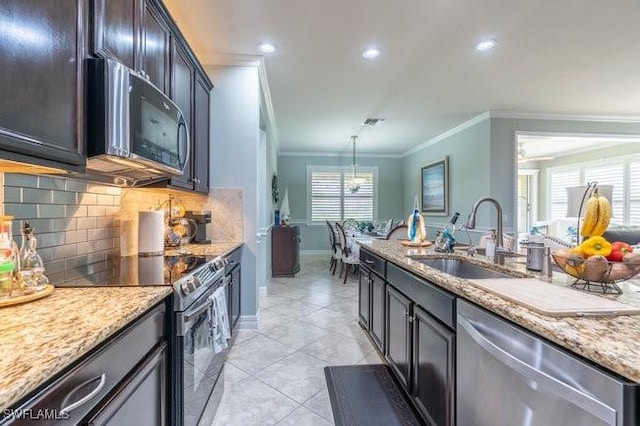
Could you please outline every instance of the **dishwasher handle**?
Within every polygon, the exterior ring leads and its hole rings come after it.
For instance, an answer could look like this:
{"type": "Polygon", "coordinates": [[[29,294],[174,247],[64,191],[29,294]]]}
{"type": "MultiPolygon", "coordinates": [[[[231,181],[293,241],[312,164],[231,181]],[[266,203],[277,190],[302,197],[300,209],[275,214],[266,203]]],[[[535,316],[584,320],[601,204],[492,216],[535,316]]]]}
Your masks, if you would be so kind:
{"type": "Polygon", "coordinates": [[[615,425],[617,416],[615,409],[599,401],[593,397],[534,367],[507,352],[492,341],[472,324],[472,322],[458,314],[458,326],[462,327],[476,343],[500,362],[528,379],[536,382],[550,391],[555,395],[572,403],[600,419],[610,425],[615,425]]]}

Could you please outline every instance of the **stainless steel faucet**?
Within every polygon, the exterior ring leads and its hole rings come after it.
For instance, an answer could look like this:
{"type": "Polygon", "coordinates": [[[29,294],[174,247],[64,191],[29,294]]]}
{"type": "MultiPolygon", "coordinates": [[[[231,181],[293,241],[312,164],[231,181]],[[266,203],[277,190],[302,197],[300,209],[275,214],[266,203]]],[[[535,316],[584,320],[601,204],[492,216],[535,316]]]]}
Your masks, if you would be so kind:
{"type": "Polygon", "coordinates": [[[489,202],[495,206],[497,216],[496,221],[497,235],[496,248],[493,259],[494,263],[504,264],[504,257],[501,253],[507,250],[504,247],[502,214],[502,208],[498,201],[490,197],[482,197],[475,202],[470,213],[469,214],[466,226],[467,229],[475,229],[476,216],[478,207],[485,202],[489,202]]]}

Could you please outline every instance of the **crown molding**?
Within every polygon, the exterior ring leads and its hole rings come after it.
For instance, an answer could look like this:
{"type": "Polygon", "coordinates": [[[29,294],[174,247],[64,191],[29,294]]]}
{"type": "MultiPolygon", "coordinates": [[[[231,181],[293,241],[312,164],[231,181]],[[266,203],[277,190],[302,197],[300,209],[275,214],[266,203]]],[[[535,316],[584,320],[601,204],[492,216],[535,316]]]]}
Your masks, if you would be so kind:
{"type": "Polygon", "coordinates": [[[257,67],[263,62],[264,57],[260,55],[253,55],[218,52],[201,52],[197,54],[201,63],[206,66],[234,66],[257,67]]]}
{"type": "Polygon", "coordinates": [[[491,117],[490,112],[487,111],[472,118],[451,129],[440,134],[424,142],[409,150],[404,152],[401,156],[404,157],[408,156],[437,143],[462,131],[491,117]]]}
{"type": "Polygon", "coordinates": [[[548,120],[571,121],[613,122],[630,123],[636,123],[640,122],[640,116],[590,115],[569,114],[553,113],[523,112],[509,111],[488,111],[491,118],[529,119],[534,120],[548,120]]]}
{"type": "Polygon", "coordinates": [[[274,144],[275,153],[279,153],[279,142],[278,133],[270,90],[270,87],[267,75],[264,58],[262,58],[258,66],[258,73],[262,95],[265,111],[267,117],[269,133],[274,144]]]}
{"type": "MultiPolygon", "coordinates": [[[[325,152],[310,152],[288,151],[284,151],[277,154],[280,156],[303,156],[326,157],[340,157],[351,158],[352,154],[351,153],[325,152]]],[[[373,154],[365,153],[358,153],[357,158],[403,158],[403,154],[377,153],[373,154]]]]}

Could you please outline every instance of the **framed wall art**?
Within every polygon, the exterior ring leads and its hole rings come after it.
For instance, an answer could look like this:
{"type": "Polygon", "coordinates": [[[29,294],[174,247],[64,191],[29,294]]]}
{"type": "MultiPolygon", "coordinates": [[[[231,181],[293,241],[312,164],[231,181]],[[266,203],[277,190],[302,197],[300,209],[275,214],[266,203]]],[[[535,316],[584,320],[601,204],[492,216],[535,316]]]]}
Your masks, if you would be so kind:
{"type": "Polygon", "coordinates": [[[428,214],[446,216],[448,208],[448,194],[449,190],[448,183],[448,157],[429,163],[421,168],[421,190],[422,212],[428,214]]]}

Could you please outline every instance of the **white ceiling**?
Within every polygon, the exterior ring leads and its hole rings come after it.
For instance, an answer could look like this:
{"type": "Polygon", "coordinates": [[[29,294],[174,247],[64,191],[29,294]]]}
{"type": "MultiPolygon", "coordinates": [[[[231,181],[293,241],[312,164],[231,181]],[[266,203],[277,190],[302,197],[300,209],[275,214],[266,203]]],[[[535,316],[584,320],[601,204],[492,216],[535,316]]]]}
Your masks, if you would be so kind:
{"type": "Polygon", "coordinates": [[[267,40],[275,43],[280,50],[265,59],[281,151],[349,152],[351,134],[362,134],[358,147],[359,152],[399,154],[487,110],[597,115],[640,116],[640,2],[633,0],[393,0],[164,0],[197,54],[258,54],[257,43],[267,40]],[[486,37],[494,37],[499,45],[492,52],[475,52],[473,45],[486,37]],[[360,53],[371,44],[382,49],[382,56],[371,61],[364,60],[360,53]],[[367,117],[384,117],[388,121],[381,126],[362,130],[360,124],[367,117]]]}

